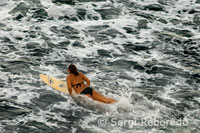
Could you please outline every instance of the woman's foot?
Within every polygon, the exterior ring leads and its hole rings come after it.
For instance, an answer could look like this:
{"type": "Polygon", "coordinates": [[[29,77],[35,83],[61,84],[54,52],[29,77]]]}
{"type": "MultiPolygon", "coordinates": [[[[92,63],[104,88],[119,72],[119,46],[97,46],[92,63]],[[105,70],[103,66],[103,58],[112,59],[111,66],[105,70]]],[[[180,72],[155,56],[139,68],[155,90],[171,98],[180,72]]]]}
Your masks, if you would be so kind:
{"type": "Polygon", "coordinates": [[[115,103],[117,101],[114,99],[108,98],[107,103],[115,103]]]}

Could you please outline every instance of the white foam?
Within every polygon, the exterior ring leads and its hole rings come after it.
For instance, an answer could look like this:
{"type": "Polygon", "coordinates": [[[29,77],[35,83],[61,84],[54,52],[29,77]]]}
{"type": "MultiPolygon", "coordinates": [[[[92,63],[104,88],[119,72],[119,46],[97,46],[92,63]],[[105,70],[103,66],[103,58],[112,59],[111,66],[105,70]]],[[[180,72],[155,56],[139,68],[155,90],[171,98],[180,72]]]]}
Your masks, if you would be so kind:
{"type": "MultiPolygon", "coordinates": [[[[172,90],[177,88],[176,87],[177,86],[172,85],[168,85],[164,87],[164,91],[165,89],[164,93],[161,93],[161,97],[164,99],[166,99],[170,101],[175,104],[178,103],[180,103],[180,101],[175,99],[169,96],[171,95],[169,94],[173,94],[175,91],[172,90]]],[[[179,89],[175,90],[177,91],[179,89]]]]}
{"type": "Polygon", "coordinates": [[[9,9],[13,9],[16,5],[15,2],[6,0],[1,0],[0,3],[0,16],[1,16],[0,20],[6,21],[6,19],[11,18],[11,15],[8,13],[12,10],[9,9]]]}
{"type": "Polygon", "coordinates": [[[1,123],[0,124],[0,132],[3,132],[1,133],[5,132],[5,129],[3,128],[6,126],[1,123]]]}
{"type": "Polygon", "coordinates": [[[15,122],[15,124],[22,122],[25,123],[32,121],[34,121],[42,123],[48,126],[49,127],[61,127],[55,122],[50,122],[48,119],[52,118],[53,116],[53,118],[58,120],[61,121],[65,122],[65,119],[64,119],[55,113],[50,113],[52,112],[40,110],[37,114],[32,113],[24,117],[19,117],[12,122],[15,122]]]}
{"type": "Polygon", "coordinates": [[[134,108],[133,104],[130,103],[130,99],[124,97],[120,97],[118,101],[116,101],[118,102],[113,105],[117,106],[117,109],[125,112],[130,112],[134,110],[134,108]]]}
{"type": "MultiPolygon", "coordinates": [[[[109,85],[113,85],[115,81],[119,84],[117,90],[112,90],[114,94],[108,93],[107,96],[114,98],[119,99],[117,103],[109,105],[92,101],[92,100],[84,96],[80,96],[74,99],[62,93],[55,91],[54,92],[62,95],[67,100],[64,102],[60,102],[56,103],[46,111],[40,110],[38,114],[33,112],[25,117],[20,117],[13,121],[21,122],[36,121],[41,122],[50,127],[62,127],[56,123],[47,121],[52,117],[59,121],[66,122],[66,119],[62,118],[60,113],[56,113],[52,112],[53,107],[67,111],[81,109],[91,113],[87,118],[86,116],[80,125],[84,130],[88,128],[95,132],[107,132],[107,129],[100,128],[90,123],[97,119],[100,116],[120,116],[124,118],[127,114],[131,117],[155,117],[159,118],[162,117],[162,112],[171,110],[158,102],[152,101],[146,98],[142,94],[139,102],[135,101],[132,101],[131,96],[140,95],[135,92],[140,86],[145,84],[141,79],[163,78],[164,74],[149,74],[131,68],[131,71],[122,70],[124,73],[134,80],[118,78],[122,71],[120,70],[108,74],[104,72],[104,70],[99,70],[98,67],[88,68],[81,62],[86,58],[94,58],[98,56],[97,50],[102,49],[124,56],[117,58],[102,58],[105,62],[104,69],[111,68],[110,66],[107,66],[106,62],[126,58],[126,60],[134,61],[143,66],[150,62],[154,61],[166,64],[178,69],[186,71],[196,71],[191,68],[186,68],[180,63],[169,60],[177,57],[170,55],[165,55],[162,50],[163,46],[167,48],[168,44],[164,44],[158,45],[156,49],[150,51],[149,53],[140,51],[135,54],[123,53],[124,49],[122,45],[128,42],[134,43],[140,43],[145,46],[149,44],[142,44],[147,41],[155,41],[156,38],[153,31],[163,31],[164,28],[169,28],[188,29],[195,34],[194,38],[198,38],[199,34],[198,30],[192,29],[191,26],[186,26],[181,24],[173,25],[170,21],[167,25],[156,21],[150,22],[148,24],[149,29],[137,30],[138,20],[145,19],[145,18],[136,15],[130,14],[128,9],[124,6],[118,4],[118,2],[114,2],[114,4],[109,0],[105,2],[95,2],[97,5],[96,9],[109,8],[110,5],[123,10],[122,15],[118,18],[107,20],[102,20],[101,16],[95,12],[91,2],[81,2],[76,5],[71,6],[66,4],[59,5],[51,2],[53,0],[41,0],[42,5],[44,6],[49,16],[54,18],[54,20],[45,20],[42,22],[36,22],[36,20],[30,19],[32,14],[26,14],[29,16],[23,18],[20,22],[13,20],[13,16],[8,12],[17,5],[19,1],[12,1],[0,0],[0,14],[2,23],[6,24],[6,28],[12,28],[12,31],[0,30],[0,38],[7,37],[12,41],[15,42],[14,47],[23,54],[19,55],[15,53],[16,51],[9,52],[8,54],[0,54],[4,61],[15,61],[26,55],[29,51],[25,47],[27,42],[38,42],[42,48],[49,48],[48,44],[40,37],[34,38],[25,37],[29,34],[23,32],[24,30],[28,31],[38,26],[42,29],[36,31],[40,34],[43,34],[48,37],[55,45],[61,42],[71,40],[67,50],[53,48],[51,53],[41,57],[41,61],[39,66],[31,66],[29,69],[55,77],[62,77],[63,79],[67,72],[59,69],[57,65],[46,65],[46,61],[64,61],[66,56],[71,56],[76,57],[81,60],[77,65],[78,68],[87,72],[92,71],[91,73],[87,73],[87,76],[98,85],[102,87],[101,92],[104,94],[112,89],[109,85]],[[111,43],[107,44],[103,43],[96,43],[94,37],[85,35],[87,28],[91,26],[100,26],[102,25],[108,25],[112,28],[124,34],[126,37],[118,36],[109,40],[111,43]],[[68,39],[64,36],[54,33],[48,29],[53,26],[56,26],[59,30],[66,26],[70,26],[76,29],[81,33],[77,35],[81,38],[81,42],[86,48],[73,48],[72,43],[76,40],[68,39]],[[75,16],[77,8],[86,9],[88,14],[99,17],[99,20],[89,20],[86,15],[86,20],[75,22],[57,20],[61,16],[68,15],[75,16]],[[129,27],[139,31],[138,35],[129,34],[122,28],[129,27]],[[79,103],[83,102],[89,106],[84,106],[76,104],[76,99],[79,103]],[[103,112],[99,114],[94,112],[95,108],[96,108],[103,112]],[[25,39],[20,41],[15,39],[17,37],[21,37],[25,39]],[[110,80],[103,80],[107,78],[110,80]],[[111,76],[107,77],[110,74],[111,76]]],[[[18,75],[11,74],[10,72],[1,72],[0,78],[5,84],[4,88],[1,88],[0,95],[4,97],[2,98],[9,99],[16,97],[16,104],[31,104],[31,99],[39,97],[38,89],[44,89],[53,91],[51,87],[46,86],[38,87],[34,87],[34,85],[28,85],[32,82],[36,82],[40,79],[33,74],[29,75],[22,72],[18,75]],[[10,83],[8,79],[19,79],[10,83]]],[[[184,21],[191,21],[194,15],[184,14],[177,14],[177,11],[187,8],[197,9],[197,5],[192,5],[190,1],[181,0],[177,1],[173,0],[173,5],[166,5],[166,9],[169,13],[163,12],[145,11],[143,10],[142,12],[155,15],[168,21],[172,19],[172,18],[184,21]]],[[[192,87],[186,83],[186,79],[180,77],[176,77],[172,79],[173,85],[168,85],[164,87],[164,93],[160,93],[162,98],[173,103],[179,103],[179,101],[171,97],[170,94],[179,91],[179,86],[186,86],[190,88],[192,87]]],[[[157,0],[148,1],[150,0],[129,0],[138,4],[145,5],[154,3],[158,3],[157,0]]],[[[5,52],[10,50],[7,44],[1,43],[1,51],[5,52]]],[[[109,132],[122,132],[125,130],[119,127],[115,129],[110,129],[109,132]]],[[[178,36],[174,33],[165,33],[173,36],[187,39],[187,37],[178,36]]],[[[73,132],[76,132],[76,127],[73,127],[73,132]]],[[[0,123],[0,130],[4,127],[0,123]]],[[[200,102],[199,97],[194,99],[200,102]]],[[[132,9],[136,11],[140,9],[132,9]]],[[[151,132],[157,132],[152,130],[151,132]]]]}
{"type": "Polygon", "coordinates": [[[200,103],[200,98],[196,98],[198,97],[195,98],[196,100],[197,101],[200,103]]]}

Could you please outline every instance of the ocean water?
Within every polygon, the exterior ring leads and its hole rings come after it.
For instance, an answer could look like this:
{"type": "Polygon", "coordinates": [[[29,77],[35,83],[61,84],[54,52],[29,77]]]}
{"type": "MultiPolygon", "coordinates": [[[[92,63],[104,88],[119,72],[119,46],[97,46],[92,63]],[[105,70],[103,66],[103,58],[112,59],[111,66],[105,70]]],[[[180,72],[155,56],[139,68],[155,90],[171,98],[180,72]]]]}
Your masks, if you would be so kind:
{"type": "Polygon", "coordinates": [[[0,119],[0,132],[5,133],[83,133],[200,133],[200,33],[200,0],[73,0],[0,0],[0,119]],[[67,74],[67,66],[72,63],[76,64],[79,70],[85,74],[91,81],[93,86],[97,91],[106,96],[117,99],[117,103],[109,105],[92,101],[92,100],[84,96],[71,97],[67,94],[58,92],[41,82],[38,74],[42,73],[60,79],[64,80],[67,74]]]}

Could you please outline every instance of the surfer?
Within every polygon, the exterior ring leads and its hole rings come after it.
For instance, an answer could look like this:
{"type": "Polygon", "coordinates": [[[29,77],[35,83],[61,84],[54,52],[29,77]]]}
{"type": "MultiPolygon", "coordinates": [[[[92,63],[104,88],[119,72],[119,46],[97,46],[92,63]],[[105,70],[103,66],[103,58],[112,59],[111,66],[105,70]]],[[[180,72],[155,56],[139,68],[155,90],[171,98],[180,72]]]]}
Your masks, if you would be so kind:
{"type": "Polygon", "coordinates": [[[72,94],[72,88],[77,92],[75,93],[87,95],[89,97],[95,100],[100,101],[106,103],[112,103],[116,102],[116,100],[109,98],[107,98],[103,96],[90,87],[90,80],[82,73],[77,71],[77,69],[75,65],[71,64],[72,65],[69,65],[68,69],[68,73],[69,73],[67,77],[66,78],[67,83],[68,87],[68,89],[71,96],[72,94]],[[85,83],[86,81],[86,85],[85,83]]]}

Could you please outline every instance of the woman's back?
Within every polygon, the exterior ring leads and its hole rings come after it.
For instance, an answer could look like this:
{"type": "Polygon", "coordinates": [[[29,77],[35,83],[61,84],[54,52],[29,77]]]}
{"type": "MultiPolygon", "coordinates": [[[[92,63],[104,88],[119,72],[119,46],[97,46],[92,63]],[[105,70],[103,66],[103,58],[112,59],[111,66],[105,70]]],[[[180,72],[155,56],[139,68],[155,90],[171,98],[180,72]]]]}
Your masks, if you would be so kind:
{"type": "Polygon", "coordinates": [[[75,93],[79,93],[87,87],[90,86],[90,80],[83,74],[79,72],[77,76],[76,76],[73,74],[69,74],[66,79],[67,81],[68,87],[71,87],[69,88],[73,87],[73,89],[77,92],[75,93]],[[86,81],[87,85],[85,85],[84,81],[86,81]]]}

